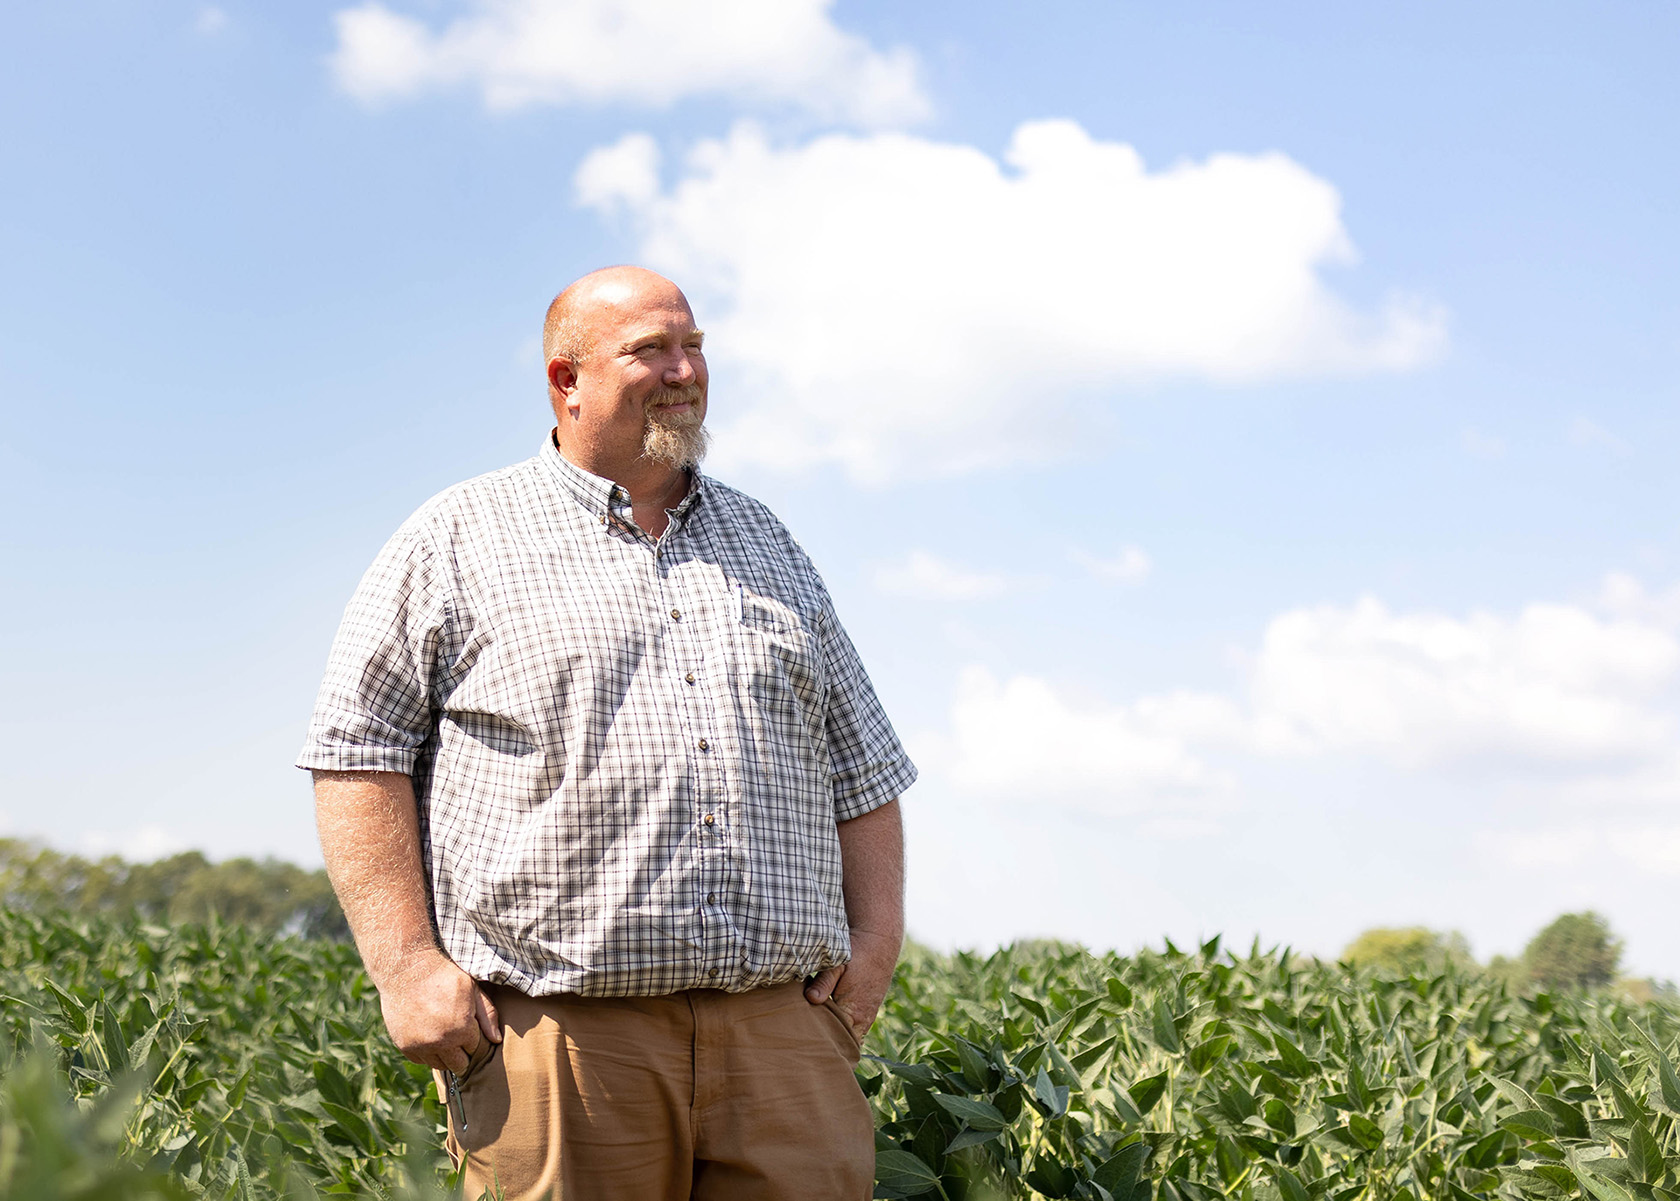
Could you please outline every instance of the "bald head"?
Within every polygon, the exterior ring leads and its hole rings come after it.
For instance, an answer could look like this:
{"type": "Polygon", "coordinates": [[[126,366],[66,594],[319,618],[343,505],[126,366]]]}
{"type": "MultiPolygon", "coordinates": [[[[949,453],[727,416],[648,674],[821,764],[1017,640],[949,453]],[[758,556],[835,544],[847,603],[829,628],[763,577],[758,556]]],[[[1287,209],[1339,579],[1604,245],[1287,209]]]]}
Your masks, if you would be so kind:
{"type": "Polygon", "coordinates": [[[638,266],[616,266],[590,273],[564,289],[550,305],[543,331],[550,404],[557,420],[555,437],[561,453],[578,465],[636,490],[630,481],[647,477],[656,488],[669,485],[672,471],[697,464],[704,451],[707,374],[700,332],[686,297],[670,280],[638,266]]]}
{"type": "Polygon", "coordinates": [[[619,265],[600,269],[585,275],[563,289],[549,305],[544,324],[543,345],[545,363],[559,357],[580,365],[596,350],[603,319],[650,295],[664,293],[692,311],[680,289],[665,277],[639,266],[619,265]]]}

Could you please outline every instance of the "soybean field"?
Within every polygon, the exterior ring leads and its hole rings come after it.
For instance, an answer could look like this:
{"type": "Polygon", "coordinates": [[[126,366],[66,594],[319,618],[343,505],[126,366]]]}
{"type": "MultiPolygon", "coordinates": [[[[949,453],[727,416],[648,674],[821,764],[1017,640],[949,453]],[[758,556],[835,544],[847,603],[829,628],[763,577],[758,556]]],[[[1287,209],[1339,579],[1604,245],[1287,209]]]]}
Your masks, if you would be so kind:
{"type": "MultiPolygon", "coordinates": [[[[1101,955],[1054,943],[1026,943],[985,956],[908,951],[858,1074],[877,1114],[878,1198],[1080,1198],[1088,1201],[1581,1199],[1659,1201],[1680,1197],[1680,1014],[1665,1000],[1636,1004],[1607,992],[1516,993],[1495,977],[1450,964],[1433,974],[1383,976],[1258,947],[1232,950],[1214,940],[1199,947],[1101,955]]],[[[12,911],[0,918],[0,1198],[121,1198],[438,1197],[449,1195],[448,1165],[439,1149],[443,1115],[426,1070],[404,1063],[384,1039],[376,996],[347,943],[257,933],[240,926],[12,911]]]]}

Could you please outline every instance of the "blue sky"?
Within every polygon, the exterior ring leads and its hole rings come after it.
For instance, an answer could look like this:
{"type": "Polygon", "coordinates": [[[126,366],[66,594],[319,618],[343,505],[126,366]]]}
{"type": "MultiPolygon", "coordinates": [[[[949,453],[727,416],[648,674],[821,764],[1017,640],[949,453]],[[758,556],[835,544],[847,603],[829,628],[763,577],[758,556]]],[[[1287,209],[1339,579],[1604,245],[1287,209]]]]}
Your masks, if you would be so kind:
{"type": "Polygon", "coordinates": [[[451,482],[532,454],[548,427],[536,335],[549,296],[595,265],[641,260],[683,283],[710,333],[714,473],[770,502],[815,556],[924,777],[908,797],[911,932],[943,946],[1048,934],[1121,947],[1220,932],[1331,954],[1372,924],[1462,928],[1480,956],[1510,952],[1559,911],[1597,907],[1625,937],[1632,970],[1680,977],[1680,934],[1666,917],[1680,871],[1680,418],[1680,236],[1674,224],[1677,9],[1655,5],[1174,6],[1007,5],[523,0],[252,5],[81,3],[19,10],[0,46],[0,479],[10,651],[0,703],[0,833],[140,857],[185,847],[317,862],[306,778],[291,767],[336,618],[371,554],[408,511],[451,482]]]}

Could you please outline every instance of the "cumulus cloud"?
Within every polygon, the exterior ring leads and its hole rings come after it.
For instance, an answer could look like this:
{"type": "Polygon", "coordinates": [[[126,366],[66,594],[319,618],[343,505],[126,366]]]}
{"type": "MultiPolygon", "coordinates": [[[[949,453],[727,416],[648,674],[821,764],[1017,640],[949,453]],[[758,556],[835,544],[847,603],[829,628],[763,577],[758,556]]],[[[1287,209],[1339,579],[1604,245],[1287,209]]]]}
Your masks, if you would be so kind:
{"type": "Polygon", "coordinates": [[[729,402],[749,409],[720,442],[719,452],[788,469],[839,461],[858,479],[880,480],[901,469],[953,471],[1064,451],[1089,429],[1091,398],[1146,380],[1175,376],[1235,384],[1288,376],[1404,370],[1429,360],[1444,344],[1444,317],[1436,307],[1399,295],[1366,312],[1339,298],[1324,274],[1355,260],[1335,187],[1281,154],[1223,154],[1150,172],[1131,146],[1094,139],[1072,120],[1023,123],[999,162],[977,148],[894,133],[824,136],[799,145],[775,146],[751,123],[695,147],[670,186],[650,194],[644,134],[592,152],[577,172],[578,200],[632,231],[639,257],[681,281],[702,309],[715,362],[736,386],[729,402]]]}
{"type": "Polygon", "coordinates": [[[1521,869],[1577,870],[1596,862],[1615,860],[1646,873],[1658,875],[1680,875],[1680,825],[1617,822],[1588,824],[1572,822],[1533,829],[1484,831],[1477,840],[1482,853],[1490,859],[1521,869]]]}
{"type": "Polygon", "coordinates": [[[914,122],[929,113],[914,57],[906,48],[879,50],[832,22],[832,0],[729,0],[700,7],[674,0],[472,0],[465,13],[440,28],[372,0],[334,13],[337,43],[329,61],[335,78],[348,93],[368,102],[407,99],[436,89],[475,88],[492,111],[536,105],[619,104],[661,108],[694,96],[722,96],[757,105],[796,106],[820,117],[875,127],[914,122]]]}
{"type": "Polygon", "coordinates": [[[1680,643],[1668,632],[1630,621],[1605,620],[1574,606],[1535,603],[1511,618],[1480,612],[1461,619],[1437,614],[1394,614],[1372,597],[1345,608],[1327,606],[1289,611],[1270,621],[1255,659],[1251,689],[1256,743],[1262,749],[1289,753],[1368,752],[1394,762],[1417,766],[1479,758],[1550,765],[1604,766],[1648,762],[1666,752],[1676,731],[1673,715],[1655,703],[1680,666],[1680,643]]]}
{"type": "Polygon", "coordinates": [[[1664,591],[1651,592],[1640,580],[1628,573],[1614,572],[1606,577],[1599,595],[1599,605],[1603,610],[1620,619],[1648,624],[1669,630],[1680,630],[1680,583],[1664,591]]]}
{"type": "Polygon", "coordinates": [[[969,600],[998,595],[1022,586],[1025,581],[997,573],[976,571],[938,558],[922,550],[914,550],[903,559],[896,562],[879,565],[874,572],[874,583],[879,590],[889,594],[945,600],[969,600]]]}
{"type": "Polygon", "coordinates": [[[1217,807],[1232,782],[1190,750],[1189,739],[1231,719],[1227,706],[1215,697],[1155,697],[1133,705],[1108,705],[1069,698],[1043,679],[1024,675],[1001,681],[984,667],[972,666],[960,675],[947,733],[920,741],[917,758],[966,793],[999,799],[1030,800],[1108,815],[1217,807]]]}
{"type": "MultiPolygon", "coordinates": [[[[1232,767],[1243,755],[1274,759],[1361,758],[1450,781],[1504,779],[1521,785],[1525,799],[1576,814],[1632,805],[1670,811],[1680,800],[1674,685],[1680,674],[1680,643],[1671,631],[1648,622],[1604,617],[1574,606],[1533,604],[1512,615],[1396,613],[1372,597],[1348,606],[1308,607],[1282,613],[1270,621],[1248,663],[1248,680],[1230,694],[1182,691],[1120,703],[1080,697],[1029,674],[1001,680],[981,666],[962,672],[945,731],[917,748],[932,779],[941,777],[971,796],[1027,798],[1109,814],[1163,814],[1203,818],[1240,797],[1232,767]]],[[[1504,858],[1528,866],[1574,862],[1582,845],[1575,826],[1538,828],[1505,843],[1504,858]]],[[[1680,835],[1624,831],[1602,846],[1651,870],[1680,870],[1680,835]]]]}

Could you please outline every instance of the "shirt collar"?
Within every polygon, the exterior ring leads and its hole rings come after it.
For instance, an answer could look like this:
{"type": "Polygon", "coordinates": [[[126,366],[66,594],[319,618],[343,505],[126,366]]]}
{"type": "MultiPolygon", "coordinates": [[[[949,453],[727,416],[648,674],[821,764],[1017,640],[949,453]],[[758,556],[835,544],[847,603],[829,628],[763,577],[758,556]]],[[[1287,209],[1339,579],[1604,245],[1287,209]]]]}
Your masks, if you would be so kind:
{"type": "MultiPolygon", "coordinates": [[[[564,489],[589,513],[605,522],[613,518],[628,524],[631,520],[631,499],[627,490],[613,481],[589,472],[567,459],[559,450],[551,430],[539,457],[556,477],[564,489]]],[[[699,501],[704,491],[704,478],[697,468],[689,468],[689,489],[683,499],[671,511],[674,527],[680,527],[699,501]]]]}

